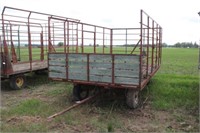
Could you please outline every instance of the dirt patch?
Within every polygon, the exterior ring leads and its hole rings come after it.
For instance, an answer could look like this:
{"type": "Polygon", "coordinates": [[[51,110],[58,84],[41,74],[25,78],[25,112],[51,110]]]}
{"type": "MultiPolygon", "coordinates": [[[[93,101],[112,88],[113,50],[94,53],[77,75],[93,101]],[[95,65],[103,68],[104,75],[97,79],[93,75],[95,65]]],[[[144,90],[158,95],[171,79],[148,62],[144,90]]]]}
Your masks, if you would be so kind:
{"type": "Polygon", "coordinates": [[[21,116],[17,117],[14,117],[10,118],[5,122],[15,125],[19,123],[38,123],[42,121],[42,118],[39,116],[34,117],[32,116],[21,116]]]}

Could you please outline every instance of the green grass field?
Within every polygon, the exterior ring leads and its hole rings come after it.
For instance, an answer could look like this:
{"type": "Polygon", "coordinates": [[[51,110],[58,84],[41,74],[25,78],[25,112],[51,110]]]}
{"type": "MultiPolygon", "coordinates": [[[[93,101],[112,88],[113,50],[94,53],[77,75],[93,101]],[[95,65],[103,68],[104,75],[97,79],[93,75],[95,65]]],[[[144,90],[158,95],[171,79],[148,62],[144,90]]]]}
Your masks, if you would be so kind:
{"type": "MultiPolygon", "coordinates": [[[[28,61],[29,59],[29,51],[28,47],[22,47],[20,48],[20,52],[16,52],[17,56],[17,57],[21,59],[21,61],[28,61]]],[[[133,48],[129,47],[128,46],[126,50],[126,47],[113,47],[113,53],[116,54],[130,54],[133,48]]],[[[42,48],[32,48],[32,59],[34,60],[38,60],[40,59],[41,49],[42,48]]],[[[83,53],[94,53],[94,48],[91,46],[88,46],[84,47],[83,51],[85,52],[83,53]]],[[[55,47],[56,52],[64,52],[64,47],[55,47]]],[[[96,47],[96,53],[103,53],[103,47],[96,47]]],[[[104,53],[106,54],[110,53],[110,49],[109,47],[105,47],[104,49],[104,53]]],[[[47,49],[49,48],[45,47],[44,48],[44,59],[47,59],[47,49]]],[[[74,53],[76,52],[76,48],[74,47],[70,47],[69,52],[74,53]]],[[[138,54],[139,53],[139,49],[137,48],[134,53],[134,54],[138,54]]],[[[81,53],[82,51],[81,47],[78,48],[78,53],[81,53]]],[[[19,51],[17,48],[16,47],[16,51],[19,51]]],[[[67,49],[66,50],[67,52],[67,49]]]]}
{"type": "Polygon", "coordinates": [[[153,83],[149,86],[152,94],[153,105],[155,108],[162,109],[167,109],[182,108],[182,107],[187,109],[198,108],[199,102],[199,79],[198,74],[199,76],[198,69],[198,49],[191,49],[165,48],[164,50],[163,48],[162,61],[162,65],[159,71],[153,79],[153,83]]]}
{"type": "Polygon", "coordinates": [[[11,91],[7,82],[2,84],[2,91],[1,126],[1,131],[4,132],[116,132],[194,132],[199,132],[199,94],[198,49],[170,48],[163,48],[162,57],[162,64],[160,69],[152,79],[150,83],[144,91],[144,97],[148,96],[150,97],[147,101],[146,105],[142,108],[134,110],[130,110],[125,104],[124,99],[109,99],[110,96],[98,99],[94,101],[74,109],[50,121],[46,119],[49,116],[64,109],[74,103],[71,102],[72,96],[72,85],[69,83],[52,81],[52,82],[47,80],[47,75],[41,75],[39,76],[32,73],[27,75],[27,87],[24,89],[16,91],[11,91]]]}

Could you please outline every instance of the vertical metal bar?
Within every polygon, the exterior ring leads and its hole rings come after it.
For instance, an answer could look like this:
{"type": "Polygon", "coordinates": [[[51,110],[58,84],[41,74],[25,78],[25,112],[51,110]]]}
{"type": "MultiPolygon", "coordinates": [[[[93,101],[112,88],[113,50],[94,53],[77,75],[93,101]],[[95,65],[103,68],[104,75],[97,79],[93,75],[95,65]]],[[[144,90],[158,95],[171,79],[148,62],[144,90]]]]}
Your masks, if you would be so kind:
{"type": "Polygon", "coordinates": [[[43,30],[40,34],[40,38],[41,46],[41,52],[40,59],[41,61],[44,60],[44,50],[43,37],[43,30]]]}
{"type": "Polygon", "coordinates": [[[54,23],[52,24],[53,32],[53,45],[55,45],[55,36],[54,27],[54,23]]]}
{"type": "MultiPolygon", "coordinates": [[[[11,45],[13,41],[12,36],[12,24],[10,22],[10,32],[9,30],[10,34],[10,37],[11,45]]],[[[11,46],[12,48],[12,45],[11,46]]]]}
{"type": "MultiPolygon", "coordinates": [[[[6,35],[7,39],[7,44],[9,50],[10,40],[9,41],[9,36],[8,32],[9,34],[8,29],[9,25],[7,23],[6,29],[7,37],[6,35]]],[[[10,23],[10,22],[9,21],[9,23],[10,23]]],[[[6,40],[6,39],[5,38],[5,40],[6,40]]],[[[8,52],[9,52],[9,51],[8,50],[8,52]]]]}
{"type": "Polygon", "coordinates": [[[89,82],[90,81],[89,74],[90,73],[89,70],[90,66],[89,68],[89,54],[85,54],[87,55],[87,81],[89,82]]]}
{"type": "Polygon", "coordinates": [[[72,24],[71,23],[72,27],[72,34],[71,32],[72,36],[71,34],[72,38],[71,41],[72,39],[72,45],[71,43],[72,47],[72,54],[74,51],[74,27],[73,29],[74,25],[73,27],[73,22],[71,22],[72,24]]]}
{"type": "Polygon", "coordinates": [[[78,45],[78,23],[76,23],[76,52],[77,54],[79,50],[77,49],[79,48],[78,45]]]}
{"type": "Polygon", "coordinates": [[[149,37],[150,39],[149,34],[149,27],[150,29],[149,24],[149,17],[148,15],[147,22],[147,29],[148,27],[147,32],[147,56],[146,54],[147,58],[146,62],[147,60],[146,72],[146,76],[148,76],[148,72],[149,68],[148,70],[149,66],[149,37]]]}
{"type": "Polygon", "coordinates": [[[3,37],[3,41],[4,53],[7,57],[8,55],[8,47],[6,43],[6,37],[5,32],[4,19],[4,15],[3,14],[5,9],[4,7],[2,14],[2,27],[3,37]]]}
{"type": "Polygon", "coordinates": [[[64,21],[64,53],[66,53],[66,21],[64,21]]]}
{"type": "Polygon", "coordinates": [[[160,33],[159,29],[159,25],[157,23],[157,31],[158,33],[157,32],[158,36],[157,40],[158,38],[157,43],[158,41],[157,48],[157,66],[159,66],[159,52],[160,48],[159,50],[160,44],[159,46],[160,42],[160,38],[159,40],[160,36],[159,38],[159,31],[160,33]]]}
{"type": "Polygon", "coordinates": [[[126,46],[125,44],[125,50],[126,48],[125,52],[127,55],[127,44],[128,46],[127,41],[127,27],[126,30],[126,38],[125,42],[126,46]]]}
{"type": "Polygon", "coordinates": [[[94,53],[96,53],[96,25],[94,28],[94,53]]]}
{"type": "MultiPolygon", "coordinates": [[[[0,42],[1,52],[0,50],[1,54],[3,52],[2,49],[2,44],[1,35],[0,38],[0,42]]],[[[0,56],[1,56],[1,55],[0,54],[0,56]]]]}
{"type": "Polygon", "coordinates": [[[30,26],[30,19],[31,13],[30,11],[28,18],[28,36],[29,50],[29,56],[30,66],[30,70],[32,70],[32,48],[31,39],[30,26]]]}
{"type": "Polygon", "coordinates": [[[103,28],[103,55],[105,51],[105,43],[104,45],[105,41],[105,28],[103,28]]]}
{"type": "Polygon", "coordinates": [[[161,42],[160,37],[160,27],[158,27],[158,66],[160,66],[160,46],[161,42]]]}
{"type": "Polygon", "coordinates": [[[115,55],[114,54],[110,55],[112,56],[112,84],[114,84],[115,75],[114,74],[114,61],[115,55]]]}
{"type": "Polygon", "coordinates": [[[83,27],[83,23],[82,26],[82,31],[81,29],[82,33],[82,39],[81,48],[83,54],[84,52],[84,36],[83,27]]]}
{"type": "Polygon", "coordinates": [[[160,65],[162,61],[162,28],[160,26],[160,65]]]}
{"type": "Polygon", "coordinates": [[[18,50],[17,48],[18,56],[18,60],[20,61],[21,60],[20,53],[20,30],[19,32],[20,25],[18,28],[18,50]]]}
{"type": "Polygon", "coordinates": [[[160,65],[162,62],[162,28],[160,26],[160,65]]]}
{"type": "Polygon", "coordinates": [[[145,33],[146,35],[145,31],[146,31],[144,27],[143,32],[143,44],[145,47],[146,41],[145,39],[146,37],[145,33]]]}
{"type": "MultiPolygon", "coordinates": [[[[4,18],[4,14],[5,8],[4,6],[1,16],[2,16],[2,30],[3,36],[3,40],[6,40],[5,33],[4,18]]],[[[5,52],[5,51],[4,50],[4,52],[5,52]]]]}
{"type": "Polygon", "coordinates": [[[69,28],[70,30],[69,26],[69,22],[67,20],[67,53],[69,53],[69,28]]]}
{"type": "Polygon", "coordinates": [[[68,54],[70,53],[65,53],[66,55],[66,78],[68,81],[68,76],[69,74],[68,69],[69,71],[68,66],[68,54]]]}
{"type": "Polygon", "coordinates": [[[12,38],[12,26],[10,22],[10,36],[11,48],[12,60],[13,61],[14,60],[13,53],[12,38]]]}
{"type": "Polygon", "coordinates": [[[113,29],[110,29],[110,54],[112,54],[113,50],[113,29]]]}
{"type": "Polygon", "coordinates": [[[155,40],[154,35],[154,29],[155,31],[154,26],[154,20],[152,20],[152,54],[151,67],[151,72],[153,72],[154,62],[154,38],[155,40]]]}
{"type": "Polygon", "coordinates": [[[51,41],[51,32],[50,21],[51,19],[52,18],[48,17],[48,51],[51,52],[52,52],[51,41]]]}
{"type": "Polygon", "coordinates": [[[13,37],[12,32],[12,24],[10,22],[10,35],[11,47],[12,61],[13,63],[17,63],[17,58],[14,45],[13,42],[12,35],[13,37]]]}
{"type": "Polygon", "coordinates": [[[158,44],[158,24],[156,24],[156,54],[155,67],[157,67],[158,63],[158,50],[157,52],[158,48],[157,50],[158,44]]]}
{"type": "Polygon", "coordinates": [[[47,54],[48,50],[48,44],[47,46],[48,42],[47,39],[48,41],[47,33],[48,35],[47,31],[47,27],[45,23],[44,28],[45,31],[44,32],[46,47],[45,45],[45,51],[47,54]]]}
{"type": "Polygon", "coordinates": [[[142,79],[142,52],[143,38],[143,10],[141,10],[141,12],[140,16],[141,14],[140,18],[141,16],[140,20],[141,18],[140,23],[140,27],[141,25],[140,30],[140,41],[141,39],[140,44],[140,63],[139,68],[140,66],[139,71],[139,86],[140,90],[142,86],[141,87],[142,79]]]}
{"type": "Polygon", "coordinates": [[[51,23],[50,22],[52,18],[52,16],[50,17],[48,17],[48,44],[49,52],[56,52],[55,49],[52,44],[51,35],[51,23]]]}
{"type": "MultiPolygon", "coordinates": [[[[3,73],[4,75],[4,71],[1,70],[3,70],[2,65],[2,63],[4,59],[3,58],[3,57],[2,45],[4,45],[2,43],[1,36],[0,34],[0,51],[1,49],[0,54],[0,62],[1,60],[0,64],[1,62],[0,66],[1,72],[0,70],[0,75],[1,77],[3,73]]],[[[1,81],[0,83],[1,85],[1,81]]]]}

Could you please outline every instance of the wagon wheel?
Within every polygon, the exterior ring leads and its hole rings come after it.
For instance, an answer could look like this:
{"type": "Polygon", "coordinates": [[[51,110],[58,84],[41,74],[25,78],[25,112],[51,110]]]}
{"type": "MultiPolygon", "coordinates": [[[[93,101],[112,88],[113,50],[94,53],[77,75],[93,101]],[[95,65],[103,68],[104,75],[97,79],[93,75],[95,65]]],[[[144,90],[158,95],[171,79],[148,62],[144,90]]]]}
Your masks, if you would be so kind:
{"type": "Polygon", "coordinates": [[[35,71],[36,76],[37,75],[41,75],[43,71],[39,70],[36,70],[38,71],[35,71]]]}
{"type": "Polygon", "coordinates": [[[126,103],[130,108],[134,109],[138,107],[140,103],[140,99],[139,92],[138,90],[129,89],[127,92],[126,97],[126,103]]]}
{"type": "Polygon", "coordinates": [[[45,70],[36,70],[35,73],[37,75],[45,75],[45,73],[46,75],[45,70]]]}
{"type": "Polygon", "coordinates": [[[89,95],[89,89],[88,88],[84,88],[84,86],[82,85],[74,85],[73,92],[73,96],[76,101],[79,101],[84,99],[88,97],[89,95]]]}
{"type": "Polygon", "coordinates": [[[25,76],[23,75],[14,75],[10,77],[10,86],[12,89],[16,89],[17,90],[23,88],[25,85],[26,79],[25,81],[25,76]]]}

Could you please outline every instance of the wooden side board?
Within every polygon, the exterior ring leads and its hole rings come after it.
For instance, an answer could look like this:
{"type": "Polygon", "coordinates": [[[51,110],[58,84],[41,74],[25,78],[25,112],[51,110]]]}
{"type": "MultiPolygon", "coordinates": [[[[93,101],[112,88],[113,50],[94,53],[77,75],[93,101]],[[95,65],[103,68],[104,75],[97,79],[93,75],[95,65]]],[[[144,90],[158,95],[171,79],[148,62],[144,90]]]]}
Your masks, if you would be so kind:
{"type": "Polygon", "coordinates": [[[139,84],[139,56],[133,55],[118,55],[90,54],[60,54],[56,53],[58,54],[49,54],[49,77],[52,78],[56,78],[68,80],[78,80],[90,82],[94,82],[109,83],[113,84],[113,80],[115,84],[126,84],[130,85],[134,84],[139,84]]]}
{"type": "Polygon", "coordinates": [[[14,75],[16,73],[25,72],[39,70],[47,68],[47,61],[45,60],[43,61],[37,61],[30,63],[31,62],[21,63],[12,64],[13,71],[14,75]]]}

